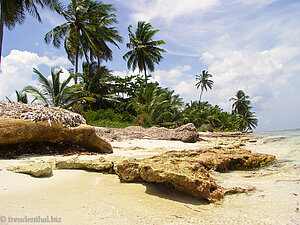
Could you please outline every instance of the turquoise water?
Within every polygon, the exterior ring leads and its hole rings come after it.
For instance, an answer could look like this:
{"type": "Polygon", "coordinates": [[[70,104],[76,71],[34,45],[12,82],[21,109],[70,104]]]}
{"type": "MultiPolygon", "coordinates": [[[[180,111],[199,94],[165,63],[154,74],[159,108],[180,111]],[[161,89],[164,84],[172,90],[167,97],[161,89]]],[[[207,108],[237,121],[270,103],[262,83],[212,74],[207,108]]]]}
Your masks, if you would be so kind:
{"type": "Polygon", "coordinates": [[[254,136],[259,138],[259,139],[255,146],[251,146],[257,151],[272,154],[276,156],[278,161],[284,164],[293,164],[296,166],[300,166],[300,128],[295,130],[288,130],[269,132],[260,132],[253,134],[254,136]]]}

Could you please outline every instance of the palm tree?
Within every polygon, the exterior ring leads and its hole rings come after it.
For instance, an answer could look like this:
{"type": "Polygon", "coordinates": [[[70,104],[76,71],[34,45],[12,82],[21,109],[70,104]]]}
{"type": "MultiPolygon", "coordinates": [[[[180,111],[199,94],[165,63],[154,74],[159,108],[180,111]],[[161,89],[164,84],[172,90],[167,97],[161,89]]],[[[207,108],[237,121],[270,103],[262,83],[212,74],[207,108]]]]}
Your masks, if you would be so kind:
{"type": "Polygon", "coordinates": [[[250,130],[251,131],[257,126],[258,122],[258,121],[253,112],[247,111],[246,112],[242,114],[238,114],[237,117],[237,125],[238,129],[242,131],[246,131],[246,132],[250,130]]]}
{"type": "Polygon", "coordinates": [[[230,98],[229,100],[234,102],[232,106],[232,110],[233,114],[243,114],[248,111],[251,107],[250,106],[250,101],[247,99],[251,98],[245,94],[242,90],[240,90],[236,93],[235,97],[230,98]]]}
{"type": "Polygon", "coordinates": [[[157,84],[153,83],[150,83],[145,89],[140,92],[136,93],[136,94],[132,99],[132,105],[133,107],[136,111],[138,115],[137,118],[137,122],[142,125],[151,126],[157,123],[160,119],[162,115],[162,107],[166,105],[169,101],[164,99],[163,97],[163,93],[159,92],[158,87],[157,89],[157,84]]]}
{"type": "Polygon", "coordinates": [[[201,103],[201,99],[204,88],[207,92],[207,88],[212,89],[213,83],[214,83],[213,81],[208,78],[210,78],[213,76],[207,72],[209,71],[204,70],[203,69],[202,74],[196,75],[196,81],[198,81],[195,86],[196,86],[198,90],[199,86],[201,89],[200,96],[200,100],[199,100],[201,103]]]}
{"type": "Polygon", "coordinates": [[[131,30],[132,26],[131,25],[128,27],[129,35],[130,42],[126,44],[127,48],[132,49],[123,56],[124,60],[126,60],[128,69],[134,70],[138,67],[140,72],[144,71],[145,79],[146,87],[147,85],[147,67],[152,73],[154,70],[154,64],[158,64],[163,58],[161,54],[163,52],[167,52],[163,49],[158,47],[158,46],[166,43],[162,40],[154,41],[153,36],[160,30],[153,30],[151,24],[143,21],[139,21],[136,30],[134,34],[131,30]]]}
{"type": "MultiPolygon", "coordinates": [[[[57,26],[47,33],[44,38],[47,44],[52,40],[53,45],[56,47],[61,47],[61,41],[64,40],[64,47],[70,60],[75,66],[75,74],[78,74],[79,58],[85,57],[88,63],[95,57],[97,58],[99,63],[101,58],[108,60],[112,59],[111,49],[108,47],[107,42],[112,44],[118,47],[116,41],[122,42],[122,38],[118,33],[115,27],[109,27],[117,22],[116,15],[114,14],[115,10],[114,5],[101,3],[91,0],[73,0],[68,6],[67,10],[60,10],[59,13],[65,18],[67,22],[57,26]]],[[[77,83],[77,79],[75,76],[75,83],[77,83]]]]}
{"type": "Polygon", "coordinates": [[[112,71],[110,70],[105,66],[100,66],[100,70],[98,64],[94,62],[90,63],[83,63],[83,73],[81,77],[82,77],[83,81],[86,85],[85,86],[85,90],[87,90],[94,97],[96,101],[92,104],[93,108],[97,108],[98,109],[102,108],[106,108],[108,104],[112,102],[116,102],[116,95],[114,92],[114,87],[112,83],[113,75],[112,76],[112,71]]]}
{"type": "Polygon", "coordinates": [[[25,87],[23,91],[32,94],[35,98],[33,102],[37,100],[45,104],[52,106],[62,106],[66,107],[71,105],[79,101],[96,101],[87,95],[90,94],[86,91],[84,91],[84,83],[76,84],[70,86],[70,82],[74,76],[70,75],[67,79],[62,82],[60,80],[60,76],[63,71],[56,68],[51,70],[51,80],[49,80],[42,74],[38,70],[34,68],[33,70],[35,74],[39,76],[39,84],[37,87],[29,85],[25,87]]]}
{"type": "Polygon", "coordinates": [[[27,12],[37,19],[40,23],[41,22],[41,18],[39,13],[38,10],[38,5],[42,8],[57,9],[61,8],[61,4],[60,4],[59,0],[1,0],[0,3],[0,65],[1,63],[2,47],[4,26],[11,30],[14,28],[16,24],[22,24],[25,20],[26,16],[26,12],[27,12]]]}

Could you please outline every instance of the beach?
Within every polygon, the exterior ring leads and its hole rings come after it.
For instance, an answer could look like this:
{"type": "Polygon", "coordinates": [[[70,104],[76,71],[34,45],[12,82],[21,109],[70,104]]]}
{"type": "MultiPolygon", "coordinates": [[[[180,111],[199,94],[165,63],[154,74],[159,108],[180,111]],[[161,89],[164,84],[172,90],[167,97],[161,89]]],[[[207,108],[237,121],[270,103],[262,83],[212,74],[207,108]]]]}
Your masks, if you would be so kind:
{"type": "MultiPolygon", "coordinates": [[[[274,154],[277,158],[277,162],[272,165],[249,171],[235,171],[227,173],[211,172],[216,182],[224,187],[255,187],[255,191],[248,193],[230,195],[218,202],[212,203],[192,197],[156,184],[148,183],[122,183],[115,174],[109,174],[79,170],[54,170],[52,177],[42,178],[35,178],[25,174],[19,174],[4,170],[7,166],[28,160],[46,160],[54,156],[48,156],[26,157],[19,160],[0,160],[0,174],[1,224],[33,224],[20,221],[39,217],[41,222],[44,218],[45,224],[180,224],[300,224],[299,200],[300,190],[299,182],[300,166],[299,136],[295,135],[282,138],[277,133],[273,138],[271,134],[260,135],[257,142],[248,142],[243,148],[256,152],[274,154]]],[[[131,157],[140,158],[146,157],[172,150],[179,151],[219,145],[233,145],[240,142],[239,138],[207,138],[203,141],[192,143],[185,143],[178,141],[154,140],[138,140],[118,141],[110,142],[115,153],[100,156],[117,161],[131,157]]],[[[82,156],[78,157],[98,157],[97,155],[89,156],[82,156]]]]}

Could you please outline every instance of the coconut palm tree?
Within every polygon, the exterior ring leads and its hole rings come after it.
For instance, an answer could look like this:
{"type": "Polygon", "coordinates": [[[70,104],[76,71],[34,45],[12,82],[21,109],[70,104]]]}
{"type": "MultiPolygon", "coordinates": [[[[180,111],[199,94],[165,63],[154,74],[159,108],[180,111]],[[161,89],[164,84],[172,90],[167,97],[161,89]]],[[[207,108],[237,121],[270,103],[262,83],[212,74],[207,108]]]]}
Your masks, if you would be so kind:
{"type": "Polygon", "coordinates": [[[258,122],[258,121],[253,112],[247,111],[245,113],[241,114],[237,114],[237,126],[239,130],[248,132],[249,130],[251,131],[257,126],[258,122]]]}
{"type": "Polygon", "coordinates": [[[147,85],[147,67],[152,73],[154,70],[154,64],[158,64],[163,58],[161,54],[163,52],[167,52],[163,49],[158,47],[159,46],[166,43],[162,40],[154,41],[153,36],[160,30],[154,30],[151,24],[143,21],[139,21],[136,30],[134,34],[131,30],[132,26],[131,25],[128,27],[129,35],[129,43],[126,44],[127,48],[132,49],[122,57],[127,61],[127,68],[134,70],[138,67],[140,72],[144,71],[145,79],[146,87],[147,85]]]}
{"type": "Polygon", "coordinates": [[[213,83],[214,83],[213,81],[208,78],[210,78],[213,76],[207,72],[209,71],[204,70],[203,69],[202,74],[196,75],[196,81],[198,81],[195,86],[196,86],[198,90],[199,86],[201,89],[199,102],[201,102],[201,100],[204,88],[207,92],[207,88],[212,89],[213,83]]]}
{"type": "Polygon", "coordinates": [[[233,114],[243,114],[248,111],[251,107],[250,108],[250,103],[249,99],[250,97],[245,94],[242,90],[240,90],[236,93],[235,97],[233,97],[228,100],[233,101],[234,101],[232,106],[232,110],[233,114]]]}
{"type": "Polygon", "coordinates": [[[1,0],[0,3],[0,65],[1,63],[2,45],[3,37],[3,33],[4,27],[7,27],[10,31],[14,28],[16,24],[22,24],[25,20],[26,16],[26,12],[30,14],[34,17],[40,22],[42,21],[40,15],[38,11],[38,6],[42,8],[57,9],[61,8],[61,4],[60,4],[59,0],[1,0]]]}
{"type": "MultiPolygon", "coordinates": [[[[88,64],[95,56],[100,62],[100,58],[107,60],[111,60],[112,56],[111,50],[107,44],[110,43],[118,47],[117,41],[122,41],[122,37],[118,33],[115,27],[110,27],[117,22],[116,15],[114,14],[115,10],[114,6],[110,4],[105,4],[91,0],[72,0],[67,9],[65,10],[60,10],[59,13],[65,18],[67,22],[57,26],[47,33],[44,38],[47,43],[52,42],[55,47],[60,47],[63,39],[64,41],[64,47],[68,55],[68,57],[75,67],[75,74],[78,74],[79,58],[85,57],[88,64]]],[[[77,77],[75,77],[75,83],[77,83],[77,77]]]]}
{"type": "Polygon", "coordinates": [[[97,109],[106,108],[109,103],[116,102],[117,100],[117,96],[114,92],[113,78],[112,71],[110,70],[105,66],[100,66],[100,70],[96,62],[91,62],[93,63],[83,63],[83,73],[81,76],[85,84],[85,90],[87,90],[94,97],[96,101],[92,105],[92,107],[97,109]]]}
{"type": "Polygon", "coordinates": [[[62,70],[57,68],[51,69],[51,80],[49,80],[42,74],[38,70],[34,68],[33,70],[35,74],[39,76],[39,82],[38,86],[34,86],[30,85],[25,87],[23,91],[33,95],[35,97],[33,101],[38,101],[45,104],[52,106],[62,106],[66,107],[71,105],[79,101],[95,101],[94,98],[88,97],[88,92],[84,90],[84,83],[70,85],[71,80],[74,76],[70,75],[67,79],[61,82],[60,77],[62,70]]]}

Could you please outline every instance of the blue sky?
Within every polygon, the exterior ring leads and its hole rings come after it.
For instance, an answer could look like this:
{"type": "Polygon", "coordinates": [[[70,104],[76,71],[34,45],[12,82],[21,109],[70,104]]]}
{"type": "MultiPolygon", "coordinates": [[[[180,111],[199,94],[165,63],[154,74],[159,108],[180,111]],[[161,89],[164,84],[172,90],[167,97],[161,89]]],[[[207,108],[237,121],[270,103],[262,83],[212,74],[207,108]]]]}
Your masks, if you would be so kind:
{"type": "MultiPolygon", "coordinates": [[[[257,131],[263,131],[300,128],[300,36],[300,1],[296,0],[162,0],[112,0],[103,2],[115,4],[117,11],[117,15],[119,22],[117,26],[124,39],[124,43],[120,45],[120,49],[112,46],[114,57],[112,62],[108,62],[107,66],[117,75],[124,76],[130,74],[122,57],[127,50],[125,45],[128,40],[127,26],[131,24],[135,26],[139,20],[150,21],[154,28],[160,30],[155,39],[163,39],[166,43],[163,47],[168,51],[164,55],[164,60],[158,65],[152,75],[163,87],[169,87],[179,93],[188,102],[199,99],[199,91],[195,87],[195,76],[205,69],[213,75],[214,84],[213,89],[203,94],[203,100],[220,106],[226,111],[230,111],[231,107],[229,100],[240,88],[251,97],[253,108],[259,120],[257,131]]],[[[0,99],[13,95],[15,90],[20,90],[35,79],[32,71],[33,67],[37,68],[45,74],[49,74],[51,66],[73,67],[67,59],[63,48],[57,49],[50,45],[45,44],[43,38],[46,33],[55,26],[64,22],[63,18],[50,11],[42,10],[41,15],[44,23],[39,23],[29,15],[23,25],[18,25],[11,31],[5,29],[3,47],[2,70],[0,74],[0,99]]],[[[67,5],[70,0],[62,0],[67,5]]]]}

